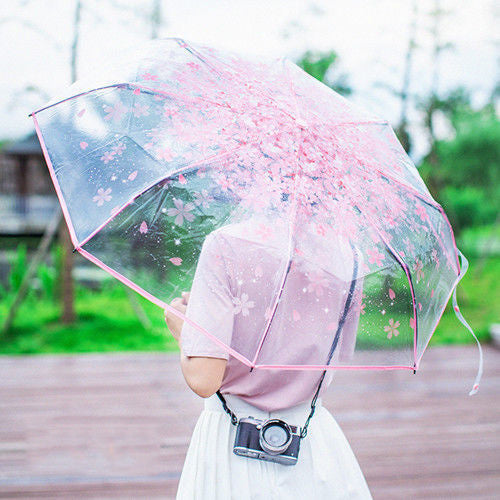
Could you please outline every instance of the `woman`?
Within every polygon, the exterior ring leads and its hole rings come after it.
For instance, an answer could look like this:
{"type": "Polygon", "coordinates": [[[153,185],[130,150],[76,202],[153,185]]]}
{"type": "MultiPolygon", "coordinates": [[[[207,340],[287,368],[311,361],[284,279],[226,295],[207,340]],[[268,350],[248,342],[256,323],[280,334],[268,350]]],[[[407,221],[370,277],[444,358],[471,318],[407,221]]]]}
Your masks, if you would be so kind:
{"type": "MultiPolygon", "coordinates": [[[[233,450],[236,430],[216,393],[220,390],[229,408],[239,418],[253,417],[260,420],[278,418],[300,429],[306,422],[322,373],[318,371],[251,370],[222,347],[222,343],[251,359],[256,352],[261,363],[294,364],[319,363],[331,342],[332,334],[323,335],[324,325],[327,317],[339,324],[346,301],[354,258],[346,266],[346,258],[335,260],[343,265],[337,269],[327,268],[320,277],[316,266],[311,266],[310,249],[318,250],[320,242],[311,237],[299,239],[305,244],[296,243],[293,261],[288,267],[286,284],[280,296],[279,307],[270,307],[275,303],[277,285],[284,274],[282,263],[288,254],[286,228],[273,223],[271,232],[262,227],[265,221],[252,220],[242,223],[228,225],[209,234],[202,247],[191,291],[172,301],[171,305],[217,338],[219,343],[210,339],[190,323],[185,323],[171,312],[165,311],[167,324],[181,347],[181,368],[188,386],[198,395],[205,398],[205,407],[196,425],[187,454],[177,493],[178,500],[273,499],[307,498],[324,499],[371,499],[369,489],[349,444],[333,417],[322,405],[319,398],[305,438],[301,440],[297,464],[290,466],[234,455],[233,450]],[[255,332],[266,332],[265,342],[255,332]]],[[[362,286],[357,286],[342,321],[343,327],[334,360],[352,356],[359,314],[362,286]]],[[[325,389],[332,379],[330,370],[319,393],[325,389]]]]}

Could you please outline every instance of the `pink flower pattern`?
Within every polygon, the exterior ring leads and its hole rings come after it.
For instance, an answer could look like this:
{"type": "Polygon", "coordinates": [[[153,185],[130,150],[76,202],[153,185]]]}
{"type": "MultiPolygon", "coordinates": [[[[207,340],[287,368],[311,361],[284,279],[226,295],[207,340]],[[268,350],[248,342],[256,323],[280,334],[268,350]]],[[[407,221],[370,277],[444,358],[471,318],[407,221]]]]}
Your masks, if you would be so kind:
{"type": "Polygon", "coordinates": [[[169,208],[166,213],[171,217],[175,217],[174,221],[176,225],[183,226],[184,219],[190,222],[194,221],[195,215],[190,212],[195,208],[193,203],[188,202],[184,205],[183,201],[179,199],[174,199],[173,202],[175,206],[174,208],[169,208]]]}
{"type": "Polygon", "coordinates": [[[233,306],[234,304],[233,313],[236,314],[240,314],[240,313],[244,316],[248,316],[250,312],[250,309],[254,308],[255,304],[254,301],[249,300],[249,297],[247,293],[242,293],[241,296],[233,298],[233,306]]]}
{"type": "Polygon", "coordinates": [[[398,337],[399,333],[400,332],[396,329],[400,326],[400,321],[395,321],[393,320],[395,319],[391,318],[389,320],[389,324],[385,326],[384,325],[384,330],[387,334],[387,338],[390,339],[393,335],[398,337]]]}
{"type": "Polygon", "coordinates": [[[104,188],[99,188],[96,195],[93,197],[93,201],[98,205],[96,206],[102,206],[105,202],[109,202],[112,198],[112,197],[110,193],[112,192],[111,188],[103,189],[104,188]]]}
{"type": "Polygon", "coordinates": [[[368,248],[366,252],[368,256],[368,259],[369,263],[375,263],[379,268],[382,264],[382,260],[385,258],[384,254],[380,253],[377,248],[368,248]]]}
{"type": "MultiPolygon", "coordinates": [[[[94,203],[80,218],[99,227],[110,215],[108,202],[112,199],[121,220],[137,209],[127,234],[143,242],[145,258],[161,250],[165,253],[156,261],[168,264],[168,271],[182,262],[175,249],[184,251],[186,277],[196,268],[185,243],[201,244],[207,231],[256,215],[285,221],[293,231],[294,265],[307,260],[309,267],[302,277],[308,280],[300,289],[308,300],[316,301],[328,295],[328,281],[319,269],[327,268],[333,257],[327,253],[341,238],[354,243],[361,254],[360,270],[366,286],[398,273],[403,281],[410,274],[415,302],[422,311],[440,311],[446,287],[450,288],[457,275],[456,252],[449,224],[423,184],[415,168],[386,122],[350,105],[347,100],[313,80],[288,60],[253,62],[201,46],[195,58],[187,42],[169,40],[161,57],[145,59],[129,83],[89,97],[74,106],[73,127],[95,118],[106,133],[105,144],[88,133],[75,133],[71,147],[80,154],[74,172],[89,184],[82,190],[94,203]],[[153,219],[153,203],[149,212],[139,204],[157,189],[160,205],[153,219]],[[322,243],[308,248],[303,243],[309,239],[322,243]],[[155,187],[154,182],[172,173],[171,177],[155,187]],[[128,210],[122,208],[144,190],[128,210]],[[160,243],[165,238],[171,245],[166,252],[160,243]],[[135,133],[124,139],[128,125],[135,133]],[[107,187],[112,179],[113,192],[107,187]],[[83,115],[82,102],[88,109],[83,115]]],[[[366,324],[376,310],[392,316],[397,301],[409,300],[409,283],[397,283],[393,289],[381,289],[380,299],[363,297],[356,305],[366,324]]],[[[235,314],[249,315],[258,299],[245,291],[235,298],[235,314]]],[[[407,317],[396,321],[392,317],[379,335],[398,336],[400,321],[406,326],[407,317]]],[[[252,262],[255,287],[262,286],[267,278],[260,273],[259,262],[252,262]]],[[[273,239],[271,222],[257,231],[261,240],[273,239]]],[[[419,341],[425,342],[428,319],[419,321],[419,341]]]]}

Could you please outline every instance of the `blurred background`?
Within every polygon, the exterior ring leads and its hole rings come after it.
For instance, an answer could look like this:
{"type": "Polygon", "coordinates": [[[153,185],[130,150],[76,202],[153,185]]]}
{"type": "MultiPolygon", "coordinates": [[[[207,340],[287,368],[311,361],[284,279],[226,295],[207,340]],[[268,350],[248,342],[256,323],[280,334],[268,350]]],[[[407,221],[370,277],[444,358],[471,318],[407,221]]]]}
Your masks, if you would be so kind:
{"type": "Polygon", "coordinates": [[[492,0],[348,0],[12,0],[0,2],[0,380],[0,498],[173,498],[189,440],[203,402],[186,388],[178,365],[176,344],[166,330],[162,311],[74,253],[29,114],[62,91],[73,81],[110,61],[127,57],[128,51],[147,39],[174,36],[240,52],[290,58],[309,73],[349,99],[389,121],[437,201],[442,204],[454,229],[458,245],[471,264],[457,291],[461,310],[485,346],[485,375],[478,395],[468,399],[467,390],[477,367],[477,351],[470,336],[448,305],[416,377],[403,371],[337,373],[325,402],[348,437],[375,498],[497,498],[500,485],[500,349],[500,286],[500,72],[499,3],[492,0]]]}
{"type": "MultiPolygon", "coordinates": [[[[490,340],[492,325],[500,321],[499,303],[500,251],[500,123],[498,119],[500,60],[498,29],[500,10],[497,2],[486,0],[459,3],[447,0],[286,1],[282,0],[249,1],[83,0],[15,0],[0,3],[0,37],[3,46],[0,55],[0,313],[0,354],[176,349],[165,330],[161,311],[73,252],[65,228],[60,219],[58,203],[28,114],[58,94],[74,80],[111,60],[126,57],[127,51],[148,38],[176,36],[233,50],[275,56],[286,55],[312,75],[350,99],[389,120],[432,193],[443,206],[455,231],[459,247],[470,260],[471,268],[459,287],[459,303],[480,339],[490,340]]],[[[471,338],[447,309],[431,344],[471,342],[471,338]]]]}

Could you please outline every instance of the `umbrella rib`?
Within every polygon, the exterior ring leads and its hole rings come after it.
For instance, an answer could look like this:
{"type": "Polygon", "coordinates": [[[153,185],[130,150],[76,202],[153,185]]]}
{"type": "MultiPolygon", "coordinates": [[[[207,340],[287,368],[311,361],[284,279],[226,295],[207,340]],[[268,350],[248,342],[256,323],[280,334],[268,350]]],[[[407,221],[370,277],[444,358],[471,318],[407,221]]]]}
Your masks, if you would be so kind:
{"type": "MultiPolygon", "coordinates": [[[[299,127],[297,150],[295,157],[297,167],[297,171],[294,180],[293,202],[290,211],[292,214],[292,218],[289,236],[288,254],[287,263],[281,281],[280,288],[273,306],[271,314],[261,338],[252,362],[252,366],[254,366],[262,348],[264,342],[270,329],[273,320],[284,289],[285,283],[292,264],[293,242],[293,238],[295,230],[295,226],[297,211],[297,194],[299,190],[297,186],[300,168],[299,156],[302,138],[303,128],[299,127]]],[[[297,116],[300,120],[300,115],[299,108],[294,89],[293,82],[285,65],[286,63],[286,59],[282,59],[283,65],[289,82],[290,88],[295,104],[297,116]]]]}
{"type": "Polygon", "coordinates": [[[191,169],[196,166],[229,156],[239,150],[244,148],[244,144],[229,150],[198,160],[176,170],[161,178],[154,181],[143,188],[117,210],[97,228],[74,248],[77,249],[82,247],[113,220],[126,208],[134,202],[138,198],[157,185],[169,178],[191,169]]]}
{"type": "Polygon", "coordinates": [[[365,215],[379,236],[386,247],[403,269],[407,277],[409,283],[412,299],[412,303],[415,321],[414,324],[414,367],[416,367],[416,350],[418,338],[418,313],[416,305],[416,300],[414,288],[410,270],[408,266],[397,253],[387,240],[378,227],[369,215],[363,211],[356,205],[357,209],[363,214],[365,215]]]}

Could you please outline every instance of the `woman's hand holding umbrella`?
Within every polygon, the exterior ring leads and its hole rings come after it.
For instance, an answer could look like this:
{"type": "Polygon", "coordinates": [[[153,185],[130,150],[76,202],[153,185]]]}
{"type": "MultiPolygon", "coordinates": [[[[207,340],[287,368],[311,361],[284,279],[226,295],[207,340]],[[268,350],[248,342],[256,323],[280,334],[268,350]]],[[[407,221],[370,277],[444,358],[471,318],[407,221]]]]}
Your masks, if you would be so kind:
{"type": "MultiPolygon", "coordinates": [[[[165,320],[170,331],[172,335],[180,345],[181,339],[181,332],[184,321],[169,310],[165,308],[164,312],[165,320]]],[[[181,297],[177,297],[172,300],[170,304],[174,308],[184,314],[186,313],[187,304],[189,299],[190,292],[182,292],[181,297]]]]}
{"type": "MultiPolygon", "coordinates": [[[[190,388],[197,394],[202,397],[208,397],[215,393],[220,387],[225,370],[227,361],[224,359],[200,357],[188,357],[182,354],[181,348],[181,368],[185,379],[190,388]]],[[[184,321],[169,310],[165,308],[164,312],[165,320],[170,331],[181,347],[182,340],[181,333],[184,321]]],[[[190,292],[182,292],[181,297],[177,297],[171,301],[170,305],[183,314],[186,314],[187,305],[189,300],[190,292]]]]}

